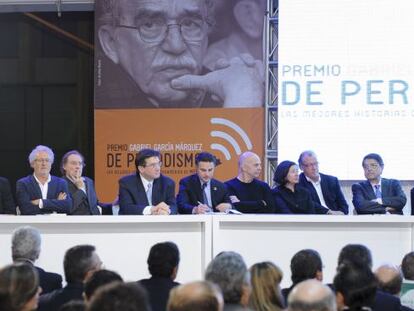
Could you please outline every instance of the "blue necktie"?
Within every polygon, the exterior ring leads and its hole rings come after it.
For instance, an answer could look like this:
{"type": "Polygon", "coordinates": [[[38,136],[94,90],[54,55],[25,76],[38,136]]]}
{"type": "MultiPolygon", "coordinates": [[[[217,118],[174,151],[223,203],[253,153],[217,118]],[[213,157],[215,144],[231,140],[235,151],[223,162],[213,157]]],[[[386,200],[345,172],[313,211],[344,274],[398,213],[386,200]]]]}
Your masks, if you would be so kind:
{"type": "Polygon", "coordinates": [[[149,205],[150,206],[152,206],[152,183],[148,183],[148,184],[147,188],[148,186],[146,193],[149,205]]]}
{"type": "Polygon", "coordinates": [[[207,183],[203,183],[202,185],[203,199],[203,203],[208,206],[209,206],[207,195],[205,189],[206,191],[207,183]]]}
{"type": "Polygon", "coordinates": [[[382,194],[380,189],[380,185],[374,185],[375,190],[375,194],[376,198],[382,198],[382,194]]]}

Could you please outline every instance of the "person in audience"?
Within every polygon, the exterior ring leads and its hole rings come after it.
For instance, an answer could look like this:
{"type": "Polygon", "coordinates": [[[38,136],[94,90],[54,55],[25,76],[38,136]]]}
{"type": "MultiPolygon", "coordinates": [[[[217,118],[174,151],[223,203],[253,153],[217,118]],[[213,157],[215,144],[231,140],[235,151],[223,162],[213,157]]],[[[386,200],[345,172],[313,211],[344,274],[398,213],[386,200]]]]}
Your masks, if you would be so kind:
{"type": "Polygon", "coordinates": [[[85,164],[83,155],[74,149],[65,154],[62,158],[60,167],[63,178],[67,181],[69,193],[72,199],[73,206],[70,215],[98,215],[103,214],[112,215],[112,204],[102,203],[98,201],[93,181],[90,178],[82,176],[83,168],[85,164]]]}
{"type": "Polygon", "coordinates": [[[338,310],[361,311],[368,311],[375,310],[374,307],[376,297],[377,283],[374,275],[368,265],[360,265],[354,262],[349,262],[345,261],[338,266],[337,273],[334,279],[334,286],[336,293],[336,297],[338,310]]]}
{"type": "Polygon", "coordinates": [[[151,309],[146,291],[142,286],[135,282],[126,283],[114,282],[115,283],[108,284],[100,288],[93,297],[86,310],[89,311],[151,311],[151,309]]]}
{"type": "Polygon", "coordinates": [[[250,310],[248,307],[251,291],[250,278],[249,272],[245,263],[241,255],[237,253],[229,251],[219,253],[209,264],[205,273],[205,279],[214,283],[219,286],[223,294],[224,302],[224,311],[235,311],[250,310]]]}
{"type": "Polygon", "coordinates": [[[174,281],[177,275],[180,257],[179,250],[176,244],[172,242],[163,242],[155,244],[151,247],[147,261],[149,271],[152,278],[140,280],[139,283],[147,290],[152,311],[165,311],[170,291],[174,287],[180,284],[174,281]]]}
{"type": "Polygon", "coordinates": [[[414,252],[408,252],[404,257],[401,264],[401,269],[403,276],[403,280],[401,290],[401,304],[406,307],[414,309],[414,252]]]}
{"type": "Polygon", "coordinates": [[[298,252],[292,257],[290,265],[292,285],[288,288],[283,288],[282,293],[287,302],[288,295],[297,284],[303,281],[310,279],[314,279],[318,281],[322,282],[323,278],[323,267],[322,260],[319,254],[316,250],[310,249],[303,249],[298,252]]]}
{"type": "Polygon", "coordinates": [[[120,209],[119,214],[128,215],[168,215],[177,213],[175,194],[175,184],[172,179],[161,174],[161,167],[160,152],[150,149],[142,149],[137,155],[135,161],[136,173],[122,177],[119,181],[119,201],[120,209]]]}
{"type": "Polygon", "coordinates": [[[21,214],[28,215],[55,213],[59,213],[70,214],[72,205],[72,201],[68,192],[68,184],[62,179],[50,174],[51,167],[54,161],[54,152],[47,146],[38,145],[32,151],[29,156],[29,161],[30,165],[33,169],[34,173],[17,181],[16,188],[16,193],[17,201],[21,214]]]}
{"type": "Polygon", "coordinates": [[[101,287],[107,284],[114,282],[123,282],[123,280],[121,276],[117,273],[113,271],[103,269],[101,270],[95,271],[89,279],[87,279],[84,285],[84,297],[86,302],[90,301],[95,292],[101,287]]]}
{"type": "Polygon", "coordinates": [[[222,294],[218,286],[208,281],[197,281],[178,286],[172,289],[169,298],[166,311],[222,311],[224,303],[222,294]]]}
{"type": "Polygon", "coordinates": [[[359,214],[403,214],[403,209],[406,203],[406,196],[404,193],[398,180],[382,178],[381,176],[384,168],[384,162],[380,155],[374,153],[370,153],[363,158],[362,165],[367,180],[352,185],[352,189],[353,197],[352,201],[356,211],[359,214]]]}
{"type": "Polygon", "coordinates": [[[83,300],[84,282],[96,271],[101,269],[102,263],[98,255],[95,250],[95,247],[90,245],[77,245],[67,250],[64,257],[64,271],[67,284],[63,289],[56,290],[45,295],[42,295],[39,301],[39,307],[38,311],[44,311],[57,310],[66,303],[73,300],[83,300]]]}
{"type": "Polygon", "coordinates": [[[195,156],[196,173],[180,180],[179,185],[179,191],[177,197],[177,203],[179,214],[204,214],[207,212],[225,212],[232,208],[231,201],[226,186],[221,182],[213,178],[217,160],[213,155],[207,152],[201,152],[195,156]]]}
{"type": "Polygon", "coordinates": [[[261,262],[253,265],[250,269],[252,291],[249,304],[251,308],[256,311],[280,311],[284,309],[284,299],[281,292],[280,284],[284,275],[278,266],[270,262],[261,262]]]}
{"type": "Polygon", "coordinates": [[[336,177],[320,173],[319,170],[319,163],[316,154],[312,151],[308,150],[302,152],[299,157],[298,162],[300,168],[302,172],[299,176],[299,185],[305,188],[309,191],[317,214],[340,215],[348,214],[348,206],[338,181],[336,177]]]}
{"type": "Polygon", "coordinates": [[[82,301],[69,301],[60,307],[59,311],[84,311],[86,308],[86,306],[84,302],[82,301]]]}
{"type": "Polygon", "coordinates": [[[331,289],[327,286],[316,280],[310,279],[301,282],[293,289],[288,298],[288,307],[287,311],[337,311],[336,301],[335,296],[331,289]]]}
{"type": "Polygon", "coordinates": [[[279,185],[271,190],[276,208],[276,213],[283,214],[315,214],[315,208],[308,190],[298,185],[299,180],[298,167],[293,161],[282,161],[277,167],[275,171],[273,181],[279,185]]]}
{"type": "Polygon", "coordinates": [[[394,296],[399,297],[401,291],[402,281],[403,280],[401,272],[399,268],[393,265],[385,264],[378,267],[375,271],[375,275],[377,279],[379,289],[394,296]]]}
{"type": "Polygon", "coordinates": [[[11,214],[15,215],[16,213],[16,207],[12,193],[10,185],[10,183],[7,178],[1,177],[0,178],[0,214],[11,214]]]}
{"type": "Polygon", "coordinates": [[[261,161],[258,155],[249,151],[244,153],[239,157],[238,166],[238,176],[235,178],[225,182],[226,185],[229,191],[230,198],[234,208],[243,213],[274,213],[274,204],[270,188],[268,184],[257,179],[260,175],[262,170],[261,161]]]}
{"type": "Polygon", "coordinates": [[[12,235],[11,249],[13,262],[24,262],[33,265],[37,271],[39,278],[39,284],[42,289],[42,294],[48,293],[54,290],[62,288],[62,278],[59,274],[48,272],[39,267],[35,266],[35,261],[39,258],[41,249],[41,237],[40,233],[36,228],[29,226],[25,226],[15,229],[12,235]]]}
{"type": "Polygon", "coordinates": [[[37,272],[32,265],[20,262],[21,263],[16,263],[3,267],[0,271],[0,310],[5,311],[33,311],[37,309],[39,295],[41,291],[39,284],[37,272]]]}
{"type": "MultiPolygon", "coordinates": [[[[366,266],[371,270],[373,265],[372,260],[372,256],[370,250],[366,246],[359,244],[349,244],[344,247],[341,250],[338,257],[338,267],[346,263],[355,265],[360,266],[366,266]]],[[[380,290],[377,289],[375,297],[373,311],[394,311],[401,310],[401,304],[399,299],[391,295],[380,290]]]]}

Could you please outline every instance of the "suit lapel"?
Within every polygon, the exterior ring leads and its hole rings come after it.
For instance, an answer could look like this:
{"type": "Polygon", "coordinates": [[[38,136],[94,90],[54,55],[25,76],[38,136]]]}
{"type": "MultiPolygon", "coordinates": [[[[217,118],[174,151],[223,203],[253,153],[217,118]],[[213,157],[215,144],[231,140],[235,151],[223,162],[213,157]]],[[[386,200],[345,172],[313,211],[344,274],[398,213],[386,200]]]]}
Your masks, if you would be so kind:
{"type": "Polygon", "coordinates": [[[160,182],[161,175],[159,178],[155,179],[154,178],[152,189],[152,205],[156,205],[162,201],[160,197],[161,191],[161,180],[160,182]]]}
{"type": "Polygon", "coordinates": [[[33,190],[33,194],[34,192],[37,196],[37,198],[41,199],[42,197],[41,189],[40,188],[36,180],[33,175],[30,176],[31,186],[33,190]]]}
{"type": "Polygon", "coordinates": [[[213,179],[212,178],[210,184],[211,196],[212,206],[213,208],[218,205],[217,198],[217,193],[218,189],[216,181],[213,179]]]}
{"type": "MultiPolygon", "coordinates": [[[[196,200],[200,202],[203,202],[204,198],[203,197],[201,185],[201,183],[196,173],[192,177],[192,188],[193,188],[196,195],[196,200]]],[[[196,202],[197,204],[199,203],[197,202],[196,202]]]]}
{"type": "MultiPolygon", "coordinates": [[[[135,195],[136,193],[137,197],[135,199],[136,202],[140,204],[142,203],[140,202],[146,202],[146,206],[150,205],[149,204],[146,194],[146,189],[145,189],[140,176],[137,172],[136,177],[136,189],[139,191],[135,191],[135,189],[131,192],[135,195]]],[[[154,194],[154,188],[153,190],[153,196],[154,194]]]]}
{"type": "Polygon", "coordinates": [[[369,199],[371,200],[376,198],[375,194],[370,182],[368,181],[364,181],[363,183],[363,187],[364,187],[366,192],[367,192],[369,199]]]}
{"type": "Polygon", "coordinates": [[[57,182],[54,182],[53,178],[51,176],[51,180],[48,185],[48,189],[47,198],[57,199],[53,196],[55,196],[56,193],[57,195],[57,182]]]}
{"type": "Polygon", "coordinates": [[[328,204],[327,199],[328,197],[329,199],[329,194],[328,185],[326,179],[320,173],[320,181],[322,193],[324,199],[326,204],[328,204]]]}
{"type": "Polygon", "coordinates": [[[388,192],[389,192],[390,188],[389,185],[389,181],[387,179],[381,178],[381,191],[382,197],[386,197],[390,196],[388,192]]]}

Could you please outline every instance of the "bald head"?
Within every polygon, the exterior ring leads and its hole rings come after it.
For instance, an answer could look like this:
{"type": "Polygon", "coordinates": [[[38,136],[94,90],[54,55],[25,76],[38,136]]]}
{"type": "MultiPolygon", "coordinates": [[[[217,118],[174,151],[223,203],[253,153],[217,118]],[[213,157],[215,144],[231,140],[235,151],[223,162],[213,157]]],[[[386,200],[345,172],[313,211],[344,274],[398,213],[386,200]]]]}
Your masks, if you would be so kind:
{"type": "Polygon", "coordinates": [[[288,311],[336,311],[336,304],[335,297],[331,289],[320,282],[316,280],[306,280],[296,285],[291,292],[288,298],[288,311]]]}
{"type": "Polygon", "coordinates": [[[253,180],[253,178],[256,178],[260,176],[261,170],[261,160],[259,156],[253,152],[247,151],[242,154],[239,158],[238,165],[239,170],[239,174],[238,178],[242,181],[245,182],[249,182],[253,180]]]}
{"type": "Polygon", "coordinates": [[[397,295],[398,296],[401,290],[402,280],[402,276],[400,270],[397,266],[393,265],[386,264],[379,267],[375,272],[376,277],[378,281],[380,289],[393,295],[397,295]]]}
{"type": "Polygon", "coordinates": [[[198,281],[175,287],[170,293],[170,294],[167,306],[167,311],[191,311],[195,310],[202,311],[222,311],[224,303],[222,294],[218,286],[208,281],[198,281]]]}

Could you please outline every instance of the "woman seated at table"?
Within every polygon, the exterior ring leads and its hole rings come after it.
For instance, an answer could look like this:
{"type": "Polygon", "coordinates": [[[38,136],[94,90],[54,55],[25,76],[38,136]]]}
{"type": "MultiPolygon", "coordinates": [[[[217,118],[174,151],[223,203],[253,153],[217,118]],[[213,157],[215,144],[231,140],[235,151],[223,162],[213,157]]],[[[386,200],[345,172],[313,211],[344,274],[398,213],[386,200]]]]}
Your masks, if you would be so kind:
{"type": "Polygon", "coordinates": [[[291,161],[282,161],[277,167],[275,171],[273,180],[279,185],[276,188],[272,189],[272,194],[275,201],[276,209],[276,213],[281,214],[315,214],[314,206],[310,194],[307,189],[298,186],[299,176],[298,168],[297,164],[291,161]]]}

